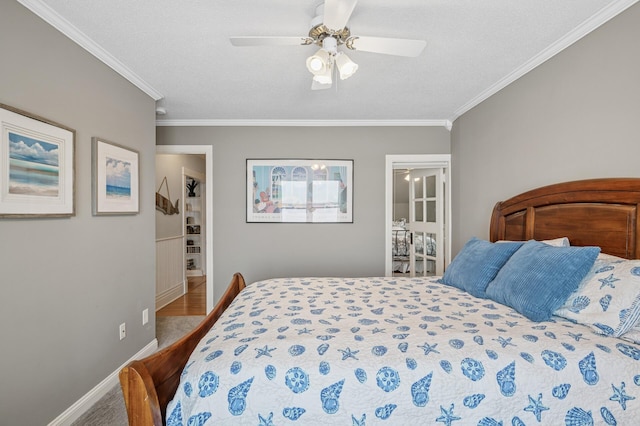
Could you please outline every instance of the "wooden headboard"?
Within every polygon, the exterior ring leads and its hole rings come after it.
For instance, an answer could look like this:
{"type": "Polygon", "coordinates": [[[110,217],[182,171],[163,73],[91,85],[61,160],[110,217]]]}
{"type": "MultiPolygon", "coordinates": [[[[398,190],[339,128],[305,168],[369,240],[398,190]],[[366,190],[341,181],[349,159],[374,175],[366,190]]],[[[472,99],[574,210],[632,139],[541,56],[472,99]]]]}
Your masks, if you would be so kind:
{"type": "Polygon", "coordinates": [[[505,240],[526,240],[531,239],[542,240],[563,237],[568,237],[572,246],[600,246],[603,253],[631,259],[640,258],[640,178],[605,178],[569,182],[551,185],[532,190],[498,203],[494,207],[490,224],[490,241],[505,240]]]}

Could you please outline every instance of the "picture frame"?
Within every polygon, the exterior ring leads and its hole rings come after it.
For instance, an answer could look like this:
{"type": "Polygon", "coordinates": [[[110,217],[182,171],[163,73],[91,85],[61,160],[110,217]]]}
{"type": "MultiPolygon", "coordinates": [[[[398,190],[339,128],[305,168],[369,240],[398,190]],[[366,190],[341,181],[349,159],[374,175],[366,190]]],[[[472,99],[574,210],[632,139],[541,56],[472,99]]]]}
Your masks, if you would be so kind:
{"type": "Polygon", "coordinates": [[[139,152],[134,150],[98,137],[92,137],[92,175],[93,215],[131,215],[139,213],[139,152]]]}
{"type": "Polygon", "coordinates": [[[75,215],[75,130],[69,127],[19,109],[0,103],[0,218],[70,217],[75,215]]]}
{"type": "Polygon", "coordinates": [[[353,223],[353,160],[307,159],[246,159],[246,219],[248,223],[353,223]]]}

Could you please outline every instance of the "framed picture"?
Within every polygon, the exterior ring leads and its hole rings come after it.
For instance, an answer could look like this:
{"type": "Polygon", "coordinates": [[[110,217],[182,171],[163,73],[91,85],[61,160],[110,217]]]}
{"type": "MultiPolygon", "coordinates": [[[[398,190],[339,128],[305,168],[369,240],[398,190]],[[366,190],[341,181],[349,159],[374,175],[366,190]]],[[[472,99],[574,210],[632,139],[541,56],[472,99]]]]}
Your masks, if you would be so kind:
{"type": "Polygon", "coordinates": [[[290,223],[353,223],[353,160],[276,159],[247,159],[247,176],[246,199],[247,222],[290,223]]]}
{"type": "Polygon", "coordinates": [[[92,145],[93,173],[92,177],[93,197],[93,215],[134,214],[139,213],[139,152],[99,138],[93,137],[92,145]]]}
{"type": "Polygon", "coordinates": [[[69,217],[75,215],[74,189],[75,130],[43,118],[0,103],[0,217],[8,218],[55,217],[69,217]]]}

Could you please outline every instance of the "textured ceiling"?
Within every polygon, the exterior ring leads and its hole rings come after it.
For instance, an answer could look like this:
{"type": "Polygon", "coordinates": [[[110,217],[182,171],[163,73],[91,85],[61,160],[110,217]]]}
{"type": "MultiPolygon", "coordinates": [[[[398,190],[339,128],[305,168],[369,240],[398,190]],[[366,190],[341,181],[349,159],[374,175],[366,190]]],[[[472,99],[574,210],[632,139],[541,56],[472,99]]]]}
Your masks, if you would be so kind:
{"type": "Polygon", "coordinates": [[[283,124],[301,122],[390,123],[448,125],[460,115],[484,99],[633,4],[636,0],[359,0],[349,24],[352,35],[425,39],[428,45],[418,58],[410,58],[354,51],[348,54],[359,66],[357,74],[327,90],[311,91],[311,75],[305,67],[305,59],[317,50],[317,46],[234,47],[228,41],[230,36],[307,36],[318,0],[237,0],[233,1],[117,0],[18,0],[155,98],[168,114],[158,117],[158,124],[210,124],[268,122],[283,124]]]}

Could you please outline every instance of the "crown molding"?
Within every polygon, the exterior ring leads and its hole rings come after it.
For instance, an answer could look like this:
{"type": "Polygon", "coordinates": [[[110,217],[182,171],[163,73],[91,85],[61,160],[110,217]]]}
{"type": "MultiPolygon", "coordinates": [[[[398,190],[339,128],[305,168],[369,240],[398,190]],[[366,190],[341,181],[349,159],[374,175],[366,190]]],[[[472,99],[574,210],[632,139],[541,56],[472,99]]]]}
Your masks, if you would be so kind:
{"type": "Polygon", "coordinates": [[[273,120],[269,119],[261,120],[239,120],[231,119],[227,120],[205,119],[201,120],[156,120],[156,126],[164,127],[188,127],[197,126],[206,127],[221,126],[238,127],[257,126],[306,127],[340,127],[344,126],[361,127],[392,127],[396,126],[411,127],[444,127],[450,131],[453,123],[449,120],[273,120]]]}
{"type": "Polygon", "coordinates": [[[449,120],[452,122],[462,115],[488,98],[501,90],[568,47],[627,9],[640,0],[620,0],[605,7],[568,33],[555,43],[548,47],[526,62],[521,66],[482,92],[455,111],[453,117],[449,120]]]}
{"type": "Polygon", "coordinates": [[[18,2],[49,24],[118,73],[156,101],[162,99],[164,96],[152,87],[130,69],[68,21],[62,17],[50,7],[41,0],[18,0],[18,2]]]}

